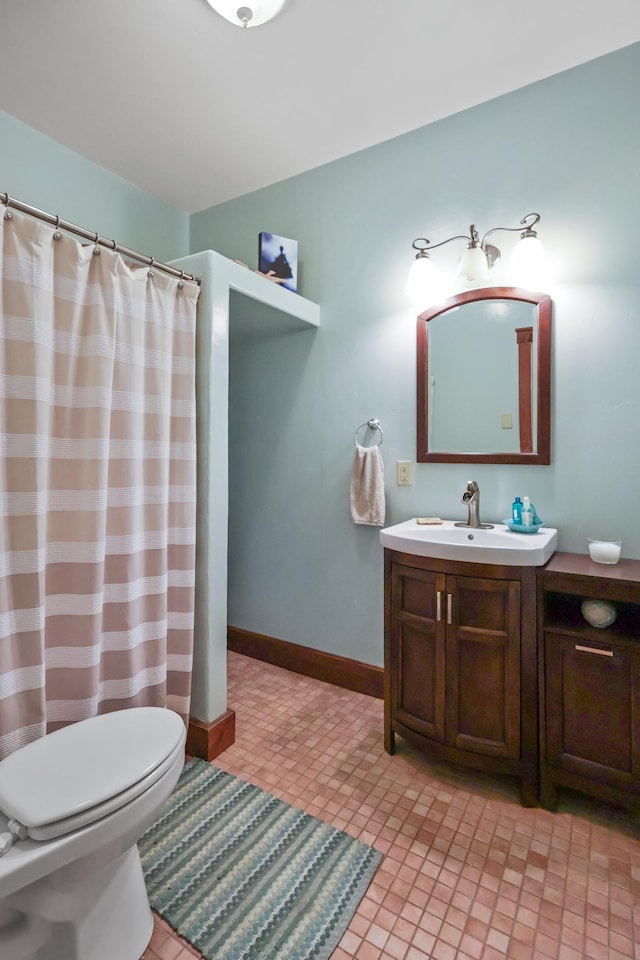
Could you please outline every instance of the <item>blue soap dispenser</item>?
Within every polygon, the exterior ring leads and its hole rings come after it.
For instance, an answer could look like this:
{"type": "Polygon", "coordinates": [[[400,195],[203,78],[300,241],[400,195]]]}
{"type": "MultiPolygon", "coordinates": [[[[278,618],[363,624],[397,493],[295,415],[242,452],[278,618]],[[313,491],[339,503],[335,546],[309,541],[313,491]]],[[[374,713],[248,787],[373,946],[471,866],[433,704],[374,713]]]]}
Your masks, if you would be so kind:
{"type": "Polygon", "coordinates": [[[520,497],[516,496],[514,501],[512,505],[512,522],[518,525],[522,525],[522,511],[523,505],[520,497]]]}

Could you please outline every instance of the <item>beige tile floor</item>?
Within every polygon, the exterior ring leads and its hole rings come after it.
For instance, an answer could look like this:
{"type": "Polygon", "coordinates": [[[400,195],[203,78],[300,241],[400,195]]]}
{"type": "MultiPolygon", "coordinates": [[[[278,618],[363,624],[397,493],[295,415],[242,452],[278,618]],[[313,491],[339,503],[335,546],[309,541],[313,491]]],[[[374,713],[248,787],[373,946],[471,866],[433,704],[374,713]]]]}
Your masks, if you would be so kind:
{"type": "MultiPolygon", "coordinates": [[[[640,960],[640,826],[624,814],[582,797],[563,794],[558,813],[520,807],[516,785],[499,778],[488,778],[432,763],[399,740],[397,756],[387,756],[382,745],[382,702],[237,655],[229,655],[229,705],[236,710],[236,743],[215,760],[216,765],[257,785],[383,851],[383,861],[331,960],[499,960],[506,957],[515,960],[640,960]]],[[[158,919],[144,960],[185,960],[200,956],[158,919]]]]}

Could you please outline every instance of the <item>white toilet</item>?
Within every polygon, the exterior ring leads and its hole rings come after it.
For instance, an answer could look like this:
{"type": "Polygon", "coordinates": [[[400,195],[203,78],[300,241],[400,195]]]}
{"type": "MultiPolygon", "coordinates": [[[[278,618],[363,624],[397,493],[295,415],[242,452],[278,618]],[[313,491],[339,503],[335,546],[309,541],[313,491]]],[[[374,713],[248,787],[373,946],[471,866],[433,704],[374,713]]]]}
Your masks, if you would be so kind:
{"type": "Polygon", "coordinates": [[[144,707],[121,710],[75,723],[21,748],[0,763],[0,834],[10,829],[26,838],[17,840],[0,859],[0,959],[5,960],[139,960],[151,937],[153,924],[136,843],[145,830],[153,823],[177,782],[184,763],[186,727],[178,715],[164,708],[144,707]]]}

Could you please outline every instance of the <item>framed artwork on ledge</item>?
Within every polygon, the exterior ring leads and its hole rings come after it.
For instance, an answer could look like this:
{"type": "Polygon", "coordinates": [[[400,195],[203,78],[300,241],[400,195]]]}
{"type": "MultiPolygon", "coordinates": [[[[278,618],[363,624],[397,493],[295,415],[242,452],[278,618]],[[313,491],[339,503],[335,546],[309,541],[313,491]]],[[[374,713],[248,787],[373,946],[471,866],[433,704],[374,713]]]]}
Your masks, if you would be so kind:
{"type": "Polygon", "coordinates": [[[298,241],[265,232],[260,232],[259,237],[259,272],[271,280],[295,292],[297,291],[298,254],[298,241]]]}

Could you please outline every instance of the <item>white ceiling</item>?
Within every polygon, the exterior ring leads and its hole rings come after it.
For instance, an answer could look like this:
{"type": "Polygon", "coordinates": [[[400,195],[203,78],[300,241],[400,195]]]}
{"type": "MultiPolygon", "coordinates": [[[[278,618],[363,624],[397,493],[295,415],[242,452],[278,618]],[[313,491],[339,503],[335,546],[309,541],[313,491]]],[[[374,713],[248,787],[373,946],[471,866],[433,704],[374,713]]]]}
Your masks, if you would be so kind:
{"type": "Polygon", "coordinates": [[[328,162],[640,40],[640,0],[402,0],[290,0],[274,21],[245,31],[225,21],[202,0],[0,0],[0,108],[186,213],[194,212],[328,162]]]}

